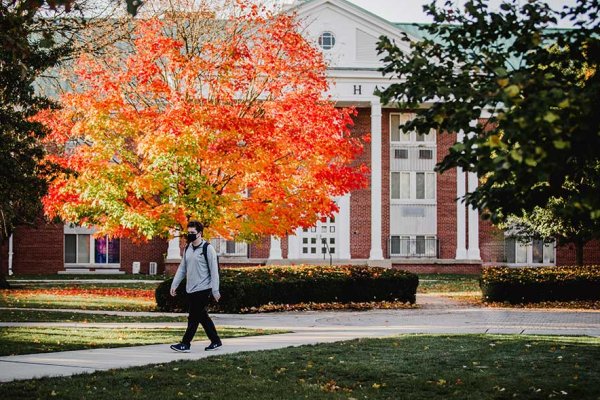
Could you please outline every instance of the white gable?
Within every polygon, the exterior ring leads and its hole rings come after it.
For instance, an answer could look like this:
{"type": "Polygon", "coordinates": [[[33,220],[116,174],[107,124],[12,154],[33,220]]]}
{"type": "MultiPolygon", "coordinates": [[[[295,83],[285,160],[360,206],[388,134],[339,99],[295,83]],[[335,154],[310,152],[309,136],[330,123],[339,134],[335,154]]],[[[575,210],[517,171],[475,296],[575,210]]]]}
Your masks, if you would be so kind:
{"type": "Polygon", "coordinates": [[[392,23],[372,14],[357,6],[344,0],[311,0],[300,4],[293,8],[302,24],[303,31],[308,39],[321,48],[328,63],[328,76],[332,84],[328,95],[339,101],[367,101],[372,98],[376,86],[381,88],[390,84],[389,76],[384,78],[379,70],[383,65],[381,59],[384,55],[377,55],[376,46],[380,36],[384,35],[395,41],[400,48],[405,51],[409,50],[408,46],[401,39],[402,32],[392,23]]]}
{"type": "Polygon", "coordinates": [[[405,46],[400,39],[401,32],[392,24],[344,0],[313,0],[304,3],[295,8],[304,27],[307,37],[318,45],[319,36],[325,32],[331,32],[335,38],[335,45],[331,48],[323,51],[332,68],[363,68],[367,67],[378,68],[382,66],[380,61],[381,56],[377,55],[376,46],[379,36],[384,35],[396,40],[399,45],[405,46]]]}

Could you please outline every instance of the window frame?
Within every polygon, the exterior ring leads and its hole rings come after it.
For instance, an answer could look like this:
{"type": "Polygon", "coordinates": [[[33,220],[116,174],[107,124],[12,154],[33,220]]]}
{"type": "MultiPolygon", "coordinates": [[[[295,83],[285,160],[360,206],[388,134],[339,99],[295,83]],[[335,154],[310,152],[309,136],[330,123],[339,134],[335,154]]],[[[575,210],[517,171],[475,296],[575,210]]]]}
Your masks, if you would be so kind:
{"type": "MultiPolygon", "coordinates": [[[[108,245],[106,251],[107,262],[103,263],[96,262],[96,238],[94,235],[96,230],[92,228],[87,228],[76,226],[72,224],[65,224],[63,231],[63,264],[66,268],[75,266],[98,267],[100,266],[105,267],[120,267],[122,262],[122,243],[119,237],[111,240],[119,240],[119,248],[118,253],[119,261],[108,263],[108,245]],[[88,256],[89,256],[88,262],[67,262],[66,255],[67,246],[66,239],[67,235],[76,235],[76,243],[75,241],[76,250],[75,254],[76,260],[79,260],[79,237],[84,235],[89,236],[88,256]]],[[[107,239],[107,243],[110,240],[107,235],[101,236],[107,239]]]]}
{"type": "Polygon", "coordinates": [[[533,251],[534,242],[541,242],[538,240],[530,240],[525,242],[514,236],[510,235],[506,235],[504,244],[505,264],[509,266],[519,267],[532,266],[534,267],[539,266],[556,266],[556,241],[548,242],[541,241],[543,243],[542,248],[542,262],[534,262],[534,249],[533,251]],[[510,253],[514,255],[514,261],[511,262],[508,258],[506,247],[511,240],[514,244],[514,252],[510,253]],[[518,260],[519,249],[525,256],[525,262],[518,260]],[[551,256],[545,251],[551,247],[551,256]]]}

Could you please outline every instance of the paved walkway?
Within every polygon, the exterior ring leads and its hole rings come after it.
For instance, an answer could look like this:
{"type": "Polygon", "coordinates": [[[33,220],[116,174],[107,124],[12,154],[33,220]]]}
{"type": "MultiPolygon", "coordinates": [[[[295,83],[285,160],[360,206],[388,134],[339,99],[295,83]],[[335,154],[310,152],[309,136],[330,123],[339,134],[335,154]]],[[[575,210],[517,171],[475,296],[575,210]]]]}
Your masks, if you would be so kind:
{"type": "MultiPolygon", "coordinates": [[[[215,352],[203,352],[204,343],[194,343],[191,354],[174,353],[165,344],[111,349],[98,349],[5,357],[0,357],[0,382],[46,376],[66,376],[116,368],[122,368],[187,359],[200,359],[211,355],[272,349],[368,337],[382,337],[401,334],[418,333],[460,334],[467,333],[581,335],[600,337],[600,311],[588,311],[501,309],[473,307],[435,296],[420,295],[417,302],[423,306],[418,309],[355,311],[295,312],[255,314],[220,314],[212,316],[218,326],[285,329],[293,332],[286,334],[226,339],[223,348],[215,352]]],[[[162,323],[118,324],[58,323],[63,326],[135,326],[140,327],[179,326],[183,329],[184,323],[162,323]]],[[[33,325],[33,323],[10,323],[19,326],[33,325]]],[[[35,325],[57,325],[53,323],[36,323],[35,325]]]]}

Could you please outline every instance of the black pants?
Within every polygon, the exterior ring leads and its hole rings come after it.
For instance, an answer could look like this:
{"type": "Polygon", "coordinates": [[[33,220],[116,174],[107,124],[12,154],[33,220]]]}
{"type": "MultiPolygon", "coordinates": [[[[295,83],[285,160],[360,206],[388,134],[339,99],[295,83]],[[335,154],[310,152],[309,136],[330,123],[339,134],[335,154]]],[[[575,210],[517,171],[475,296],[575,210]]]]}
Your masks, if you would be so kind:
{"type": "Polygon", "coordinates": [[[189,308],[188,325],[181,343],[190,344],[197,330],[199,324],[201,324],[208,338],[210,339],[211,343],[220,343],[221,341],[217,332],[214,324],[208,314],[207,309],[211,293],[211,289],[201,291],[188,293],[189,308]]]}

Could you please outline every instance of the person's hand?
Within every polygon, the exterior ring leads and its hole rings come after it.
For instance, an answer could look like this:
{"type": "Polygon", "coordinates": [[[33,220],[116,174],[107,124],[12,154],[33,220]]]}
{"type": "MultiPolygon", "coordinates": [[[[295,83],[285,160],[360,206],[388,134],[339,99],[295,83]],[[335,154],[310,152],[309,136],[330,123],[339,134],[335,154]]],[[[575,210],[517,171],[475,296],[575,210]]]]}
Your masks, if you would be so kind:
{"type": "Polygon", "coordinates": [[[170,292],[171,296],[175,297],[176,295],[176,289],[172,288],[171,287],[170,292]]]}
{"type": "Polygon", "coordinates": [[[217,303],[219,301],[221,297],[219,293],[215,294],[213,292],[213,297],[217,303]]]}

